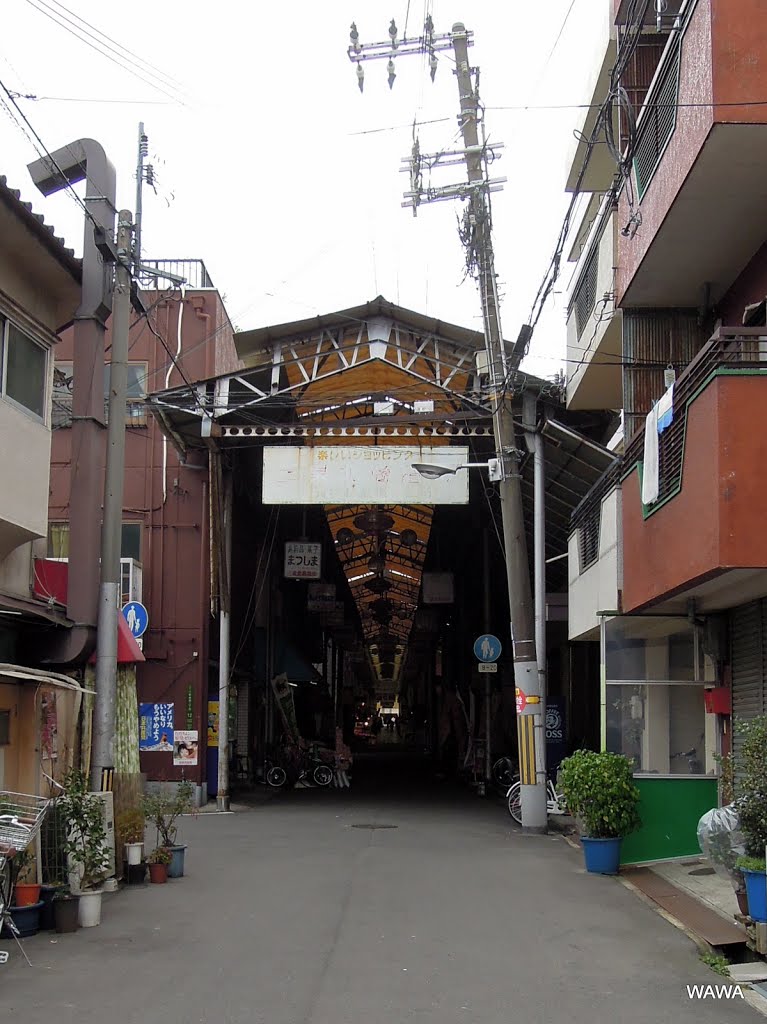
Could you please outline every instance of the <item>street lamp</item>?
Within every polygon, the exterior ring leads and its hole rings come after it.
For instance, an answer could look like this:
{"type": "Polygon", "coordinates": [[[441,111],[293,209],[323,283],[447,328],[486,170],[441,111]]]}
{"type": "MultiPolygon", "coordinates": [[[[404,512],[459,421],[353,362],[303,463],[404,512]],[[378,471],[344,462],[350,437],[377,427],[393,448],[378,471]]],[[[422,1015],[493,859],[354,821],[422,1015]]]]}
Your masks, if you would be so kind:
{"type": "Polygon", "coordinates": [[[500,459],[491,459],[484,463],[472,463],[462,464],[455,467],[450,467],[433,464],[416,463],[411,465],[424,479],[436,480],[446,475],[455,474],[459,469],[480,468],[488,469],[490,481],[500,481],[504,479],[502,463],[500,459]]]}

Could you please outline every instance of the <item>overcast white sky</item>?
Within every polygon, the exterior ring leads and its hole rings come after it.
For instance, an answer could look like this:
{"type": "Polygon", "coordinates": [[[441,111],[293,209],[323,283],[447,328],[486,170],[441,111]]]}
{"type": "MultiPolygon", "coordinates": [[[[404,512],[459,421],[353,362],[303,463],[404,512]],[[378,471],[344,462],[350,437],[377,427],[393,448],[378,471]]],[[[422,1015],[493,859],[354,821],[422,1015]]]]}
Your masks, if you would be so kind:
{"type": "MultiPolygon", "coordinates": [[[[462,281],[463,254],[456,232],[457,203],[422,205],[417,218],[400,206],[409,178],[400,172],[400,159],[410,154],[413,121],[445,120],[418,128],[423,154],[449,147],[457,132],[458,91],[448,55],[442,54],[434,85],[420,57],[399,58],[393,91],[387,87],[385,61],[367,61],[363,95],[346,53],[351,20],[356,20],[362,42],[384,40],[393,15],[402,34],[419,36],[427,7],[439,33],[461,19],[475,34],[470,59],[481,68],[480,94],[487,108],[488,136],[507,147],[494,172],[509,179],[504,191],[494,197],[496,265],[502,287],[504,335],[513,341],[526,318],[551,254],[566,205],[563,187],[573,130],[582,113],[566,105],[584,101],[593,41],[604,21],[606,0],[509,0],[336,0],[246,4],[239,0],[156,0],[123,5],[91,0],[4,0],[4,29],[0,43],[0,78],[10,89],[52,99],[17,101],[50,151],[81,136],[100,140],[118,171],[118,206],[135,209],[136,127],[144,121],[161,195],[145,191],[143,251],[145,258],[203,258],[235,324],[246,330],[356,305],[380,294],[401,305],[477,329],[481,327],[476,285],[462,281]],[[56,12],[60,20],[77,15],[179,83],[171,100],[77,39],[49,16],[56,12]]],[[[82,248],[83,218],[72,196],[41,197],[32,186],[25,165],[39,155],[0,105],[0,170],[79,254],[82,248]]],[[[539,325],[526,369],[550,377],[563,365],[566,268],[551,306],[539,325]]],[[[433,177],[435,185],[464,180],[463,168],[448,168],[433,177]]]]}

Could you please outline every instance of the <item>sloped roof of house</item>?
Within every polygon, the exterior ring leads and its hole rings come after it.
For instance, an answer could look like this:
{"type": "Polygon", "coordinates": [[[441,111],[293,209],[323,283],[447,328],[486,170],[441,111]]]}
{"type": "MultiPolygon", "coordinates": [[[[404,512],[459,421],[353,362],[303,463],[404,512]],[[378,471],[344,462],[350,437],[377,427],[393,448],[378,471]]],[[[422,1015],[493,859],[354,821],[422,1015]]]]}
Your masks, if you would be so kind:
{"type": "Polygon", "coordinates": [[[31,203],[22,201],[20,192],[10,187],[5,176],[0,174],[0,201],[8,207],[61,265],[69,272],[76,281],[80,282],[82,274],[82,261],[77,259],[73,250],[67,247],[63,239],[56,236],[53,227],[45,223],[43,216],[34,212],[31,203]]]}

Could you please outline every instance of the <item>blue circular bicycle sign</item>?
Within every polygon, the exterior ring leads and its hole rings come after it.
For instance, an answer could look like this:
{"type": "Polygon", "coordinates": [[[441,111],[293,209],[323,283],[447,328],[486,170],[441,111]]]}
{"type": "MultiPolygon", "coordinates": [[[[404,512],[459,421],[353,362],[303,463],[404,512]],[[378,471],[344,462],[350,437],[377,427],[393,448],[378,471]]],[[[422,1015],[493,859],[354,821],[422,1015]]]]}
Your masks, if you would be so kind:
{"type": "Polygon", "coordinates": [[[485,634],[478,637],[475,642],[473,650],[476,657],[480,662],[489,663],[497,661],[502,651],[502,646],[500,640],[493,635],[485,634]]]}
{"type": "Polygon", "coordinates": [[[137,639],[143,636],[148,626],[148,614],[144,605],[139,602],[133,602],[126,604],[122,609],[122,613],[135,639],[137,639]]]}

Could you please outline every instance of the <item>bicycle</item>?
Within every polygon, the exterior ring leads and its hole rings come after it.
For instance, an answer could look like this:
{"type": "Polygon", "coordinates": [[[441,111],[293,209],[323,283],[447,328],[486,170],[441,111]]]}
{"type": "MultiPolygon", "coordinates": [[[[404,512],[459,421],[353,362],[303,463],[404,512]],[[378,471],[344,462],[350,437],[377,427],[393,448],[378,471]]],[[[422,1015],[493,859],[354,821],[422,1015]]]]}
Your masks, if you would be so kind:
{"type": "Polygon", "coordinates": [[[493,784],[500,795],[508,796],[508,792],[510,787],[519,775],[513,760],[507,756],[502,756],[493,763],[491,770],[491,776],[493,784]]]}
{"type": "MultiPolygon", "coordinates": [[[[297,766],[297,775],[295,770],[291,773],[295,776],[293,784],[306,783],[313,784],[321,788],[325,788],[331,785],[334,774],[330,766],[315,754],[307,754],[301,758],[297,766]]],[[[282,765],[267,761],[265,765],[265,778],[268,785],[275,789],[279,789],[285,786],[289,780],[288,772],[282,765]]]]}
{"type": "MultiPolygon", "coordinates": [[[[562,816],[568,813],[562,795],[558,793],[552,779],[547,777],[547,816],[562,816]]],[[[511,816],[518,824],[522,825],[521,804],[521,782],[518,778],[510,787],[506,795],[508,810],[511,816]]]]}
{"type": "Polygon", "coordinates": [[[48,798],[0,790],[0,930],[5,926],[16,941],[27,962],[31,964],[19,940],[19,933],[10,913],[12,891],[12,862],[17,852],[27,849],[37,836],[50,803],[48,798]]]}

